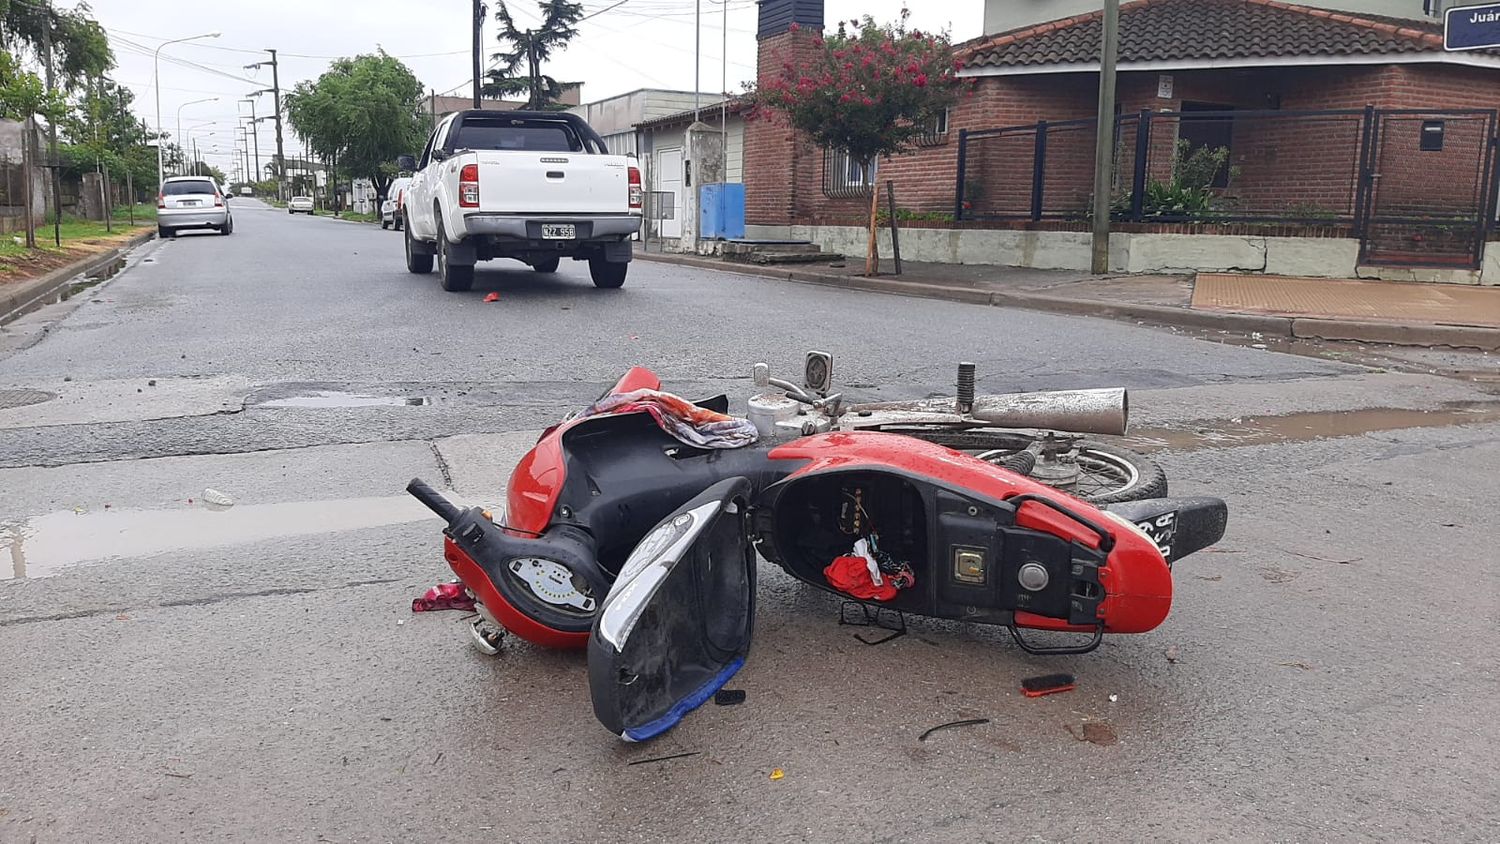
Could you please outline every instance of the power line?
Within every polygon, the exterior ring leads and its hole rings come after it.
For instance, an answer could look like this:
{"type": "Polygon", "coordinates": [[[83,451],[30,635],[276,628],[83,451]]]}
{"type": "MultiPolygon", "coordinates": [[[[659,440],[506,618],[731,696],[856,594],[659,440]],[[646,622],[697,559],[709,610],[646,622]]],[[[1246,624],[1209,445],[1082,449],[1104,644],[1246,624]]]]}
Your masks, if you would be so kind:
{"type": "MultiPolygon", "coordinates": [[[[186,46],[197,48],[258,55],[263,54],[264,50],[197,43],[193,43],[186,46]]],[[[426,58],[465,54],[467,50],[409,54],[391,54],[393,58],[403,59],[426,58]]],[[[279,52],[278,55],[294,58],[331,61],[351,57],[347,55],[339,56],[279,52]]],[[[108,29],[113,32],[125,35],[164,41],[168,40],[161,36],[150,34],[133,32],[117,28],[108,29]]],[[[23,0],[11,0],[16,3],[23,0]]]]}

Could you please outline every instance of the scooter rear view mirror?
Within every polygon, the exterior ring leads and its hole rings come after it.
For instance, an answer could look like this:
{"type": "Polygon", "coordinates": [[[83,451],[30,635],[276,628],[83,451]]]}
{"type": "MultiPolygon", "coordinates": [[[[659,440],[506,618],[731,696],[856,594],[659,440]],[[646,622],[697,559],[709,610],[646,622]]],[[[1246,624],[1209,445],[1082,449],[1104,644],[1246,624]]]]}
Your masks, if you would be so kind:
{"type": "Polygon", "coordinates": [[[820,396],[826,396],[832,387],[833,356],[829,353],[817,351],[809,351],[806,356],[804,367],[804,387],[820,396]]]}

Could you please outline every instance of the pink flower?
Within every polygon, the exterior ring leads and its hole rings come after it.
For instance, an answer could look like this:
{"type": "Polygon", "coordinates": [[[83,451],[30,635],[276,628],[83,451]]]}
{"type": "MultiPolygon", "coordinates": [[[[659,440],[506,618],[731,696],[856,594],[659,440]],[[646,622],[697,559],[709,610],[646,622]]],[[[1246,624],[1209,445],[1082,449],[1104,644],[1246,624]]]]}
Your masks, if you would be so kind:
{"type": "Polygon", "coordinates": [[[928,76],[924,73],[919,73],[913,80],[916,87],[921,88],[926,86],[928,82],[928,76]]]}
{"type": "Polygon", "coordinates": [[[799,24],[795,22],[790,24],[789,29],[790,32],[798,32],[801,28],[799,24]]]}

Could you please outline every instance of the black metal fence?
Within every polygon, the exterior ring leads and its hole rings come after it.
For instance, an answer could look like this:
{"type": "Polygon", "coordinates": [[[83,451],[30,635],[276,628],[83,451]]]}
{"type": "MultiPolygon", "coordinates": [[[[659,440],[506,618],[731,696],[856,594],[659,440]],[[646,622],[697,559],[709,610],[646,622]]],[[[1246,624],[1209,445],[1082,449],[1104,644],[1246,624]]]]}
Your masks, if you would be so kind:
{"type": "MultiPolygon", "coordinates": [[[[1477,265],[1496,213],[1495,110],[1401,110],[1368,108],[1312,111],[1254,110],[1192,110],[1127,114],[1115,118],[1111,218],[1136,223],[1252,223],[1342,227],[1363,240],[1363,259],[1372,263],[1477,265]]],[[[956,220],[1085,220],[1092,212],[1096,120],[1079,119],[959,133],[956,220]]]]}

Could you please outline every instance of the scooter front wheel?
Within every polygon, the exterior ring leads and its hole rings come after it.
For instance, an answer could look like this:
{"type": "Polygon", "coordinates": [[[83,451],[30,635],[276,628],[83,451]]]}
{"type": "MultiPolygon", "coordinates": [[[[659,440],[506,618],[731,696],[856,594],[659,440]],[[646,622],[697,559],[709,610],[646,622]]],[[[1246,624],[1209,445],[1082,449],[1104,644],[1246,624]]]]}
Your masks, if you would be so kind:
{"type": "Polygon", "coordinates": [[[885,429],[888,433],[903,434],[966,452],[986,461],[1018,472],[1096,505],[1103,505],[1167,496],[1168,485],[1165,473],[1155,461],[1132,450],[1111,444],[1062,435],[1053,438],[1008,430],[979,429],[959,430],[932,428],[885,429]]]}

